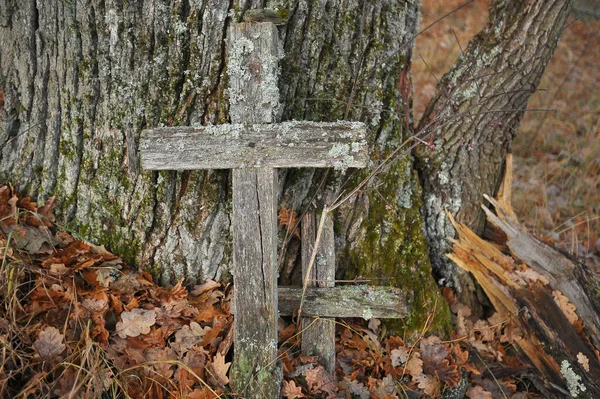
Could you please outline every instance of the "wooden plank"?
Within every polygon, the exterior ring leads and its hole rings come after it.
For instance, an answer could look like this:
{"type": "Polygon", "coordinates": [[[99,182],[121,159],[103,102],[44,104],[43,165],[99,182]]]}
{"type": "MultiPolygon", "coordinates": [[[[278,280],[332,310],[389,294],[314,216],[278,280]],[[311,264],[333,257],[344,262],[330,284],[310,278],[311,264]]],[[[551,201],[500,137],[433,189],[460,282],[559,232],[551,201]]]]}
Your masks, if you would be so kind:
{"type": "MultiPolygon", "coordinates": [[[[233,169],[232,175],[233,209],[232,216],[233,250],[234,300],[236,310],[234,322],[234,360],[231,372],[231,385],[237,395],[246,398],[278,398],[283,372],[277,358],[277,225],[276,214],[277,186],[277,170],[270,168],[256,169],[233,169]]],[[[234,123],[258,123],[273,122],[278,99],[277,84],[277,48],[278,34],[275,25],[268,24],[234,24],[230,27],[228,44],[229,58],[228,67],[230,82],[230,115],[234,123]]]]}
{"type": "Polygon", "coordinates": [[[141,161],[144,169],[155,170],[227,169],[257,167],[285,168],[290,167],[332,167],[336,168],[365,167],[368,160],[368,148],[366,140],[366,126],[359,122],[307,122],[290,121],[279,124],[248,124],[219,125],[202,127],[176,127],[148,129],[143,131],[141,142],[141,161]]]}
{"type": "MultiPolygon", "coordinates": [[[[342,318],[361,317],[366,319],[375,318],[405,318],[409,312],[405,294],[400,289],[389,287],[377,287],[362,285],[354,286],[338,286],[331,288],[307,288],[302,312],[307,316],[335,317],[342,318]]],[[[302,287],[280,287],[278,292],[279,314],[283,316],[290,316],[299,305],[302,292],[302,287]]]]}
{"type": "Polygon", "coordinates": [[[229,77],[229,84],[227,92],[230,104],[229,112],[232,123],[274,123],[278,121],[279,109],[279,101],[278,78],[279,67],[278,34],[277,29],[272,23],[241,23],[230,26],[227,49],[228,53],[227,73],[229,77]]]}
{"type": "MultiPolygon", "coordinates": [[[[335,319],[329,318],[322,318],[302,317],[302,338],[301,349],[303,354],[310,356],[317,355],[328,373],[333,373],[335,366],[335,319]]],[[[335,286],[335,250],[333,218],[329,214],[325,220],[316,260],[309,275],[308,287],[330,288],[335,286]]],[[[302,220],[302,251],[301,255],[302,259],[303,281],[308,272],[308,268],[315,242],[317,228],[314,212],[306,212],[302,220]]]]}
{"type": "MultiPolygon", "coordinates": [[[[264,397],[255,395],[257,390],[264,391],[256,382],[263,380],[260,375],[276,376],[278,367],[275,361],[277,357],[277,248],[276,199],[277,173],[276,169],[256,169],[250,170],[236,169],[232,171],[233,177],[233,206],[232,225],[233,229],[234,293],[235,312],[234,325],[234,384],[236,391],[246,397],[264,397]]],[[[276,389],[272,385],[268,390],[276,389]]],[[[278,397],[266,395],[265,397],[278,397]]]]}

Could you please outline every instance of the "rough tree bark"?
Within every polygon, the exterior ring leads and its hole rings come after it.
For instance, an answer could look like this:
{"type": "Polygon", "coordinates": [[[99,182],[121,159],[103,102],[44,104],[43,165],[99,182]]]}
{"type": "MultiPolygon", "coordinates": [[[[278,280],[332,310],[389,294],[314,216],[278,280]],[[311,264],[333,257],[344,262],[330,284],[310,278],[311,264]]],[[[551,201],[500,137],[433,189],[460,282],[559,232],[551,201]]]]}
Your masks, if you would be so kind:
{"type": "MultiPolygon", "coordinates": [[[[133,263],[150,271],[162,282],[227,278],[231,256],[229,176],[227,172],[141,172],[139,166],[138,143],[141,130],[146,127],[228,123],[227,79],[224,42],[228,24],[240,20],[245,8],[263,6],[286,13],[289,21],[279,28],[282,50],[280,89],[282,120],[298,119],[323,121],[358,120],[369,123],[372,167],[357,174],[311,170],[281,170],[281,205],[300,211],[331,198],[340,187],[351,188],[371,172],[379,162],[412,135],[410,64],[414,38],[418,28],[418,0],[307,0],[154,0],[150,1],[94,0],[85,3],[59,0],[0,0],[0,84],[6,101],[0,115],[0,174],[22,191],[42,200],[51,195],[59,196],[58,220],[87,239],[103,243],[133,263]]],[[[410,314],[403,323],[419,327],[440,299],[433,281],[424,231],[430,240],[444,240],[451,230],[436,214],[447,205],[455,213],[482,199],[478,192],[493,192],[514,129],[531,90],[535,85],[556,43],[566,15],[566,1],[513,1],[497,2],[490,25],[470,46],[465,57],[443,82],[444,87],[427,114],[427,121],[437,121],[439,150],[418,153],[423,192],[411,153],[403,152],[338,211],[335,224],[341,277],[370,277],[375,284],[395,285],[408,291],[410,314]],[[465,163],[484,169],[474,185],[457,175],[465,163]],[[468,109],[472,115],[452,131],[446,123],[468,109]],[[448,101],[446,93],[454,93],[452,107],[441,107],[448,101]],[[491,120],[504,122],[503,127],[488,125],[491,120]],[[424,220],[419,210],[424,201],[424,220]],[[449,197],[440,194],[450,188],[449,197]],[[481,113],[493,108],[497,113],[481,113]]],[[[281,279],[289,281],[300,269],[284,268],[281,279]]],[[[433,241],[431,254],[437,260],[444,243],[433,241]]],[[[440,317],[436,328],[442,328],[448,317],[440,317]]],[[[447,316],[446,310],[438,306],[437,313],[447,316]]]]}
{"type": "Polygon", "coordinates": [[[430,143],[431,147],[419,146],[415,152],[419,172],[424,191],[423,210],[425,231],[429,244],[434,273],[447,284],[464,291],[463,300],[473,291],[470,279],[457,269],[446,256],[449,243],[447,239],[455,235],[455,231],[445,213],[445,208],[461,222],[467,224],[478,234],[483,233],[485,217],[480,207],[483,194],[494,195],[501,180],[504,160],[514,138],[531,94],[536,90],[544,70],[557,45],[569,13],[571,2],[563,0],[533,1],[508,0],[493,2],[487,27],[470,41],[469,45],[455,66],[440,80],[436,94],[421,119],[419,128],[430,143]]]}

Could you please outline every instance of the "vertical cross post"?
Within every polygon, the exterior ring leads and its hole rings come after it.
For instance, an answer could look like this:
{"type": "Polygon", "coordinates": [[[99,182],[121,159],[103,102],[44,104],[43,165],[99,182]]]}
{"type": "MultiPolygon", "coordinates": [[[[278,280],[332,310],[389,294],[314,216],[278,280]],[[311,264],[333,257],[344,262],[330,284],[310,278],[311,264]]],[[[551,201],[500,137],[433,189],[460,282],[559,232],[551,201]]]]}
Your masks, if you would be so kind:
{"type": "MultiPolygon", "coordinates": [[[[276,168],[234,169],[232,173],[233,201],[233,261],[235,322],[234,327],[234,360],[232,368],[232,387],[245,396],[253,398],[277,398],[282,377],[281,369],[277,361],[277,232],[276,207],[278,176],[276,168]]],[[[275,123],[279,98],[277,85],[278,63],[278,31],[272,23],[248,24],[232,24],[229,30],[228,48],[229,54],[228,72],[229,76],[230,113],[232,123],[275,123]]]]}
{"type": "MultiPolygon", "coordinates": [[[[308,277],[308,287],[331,288],[335,286],[335,264],[336,260],[335,253],[334,230],[332,215],[325,215],[321,239],[318,248],[315,248],[315,244],[318,226],[317,227],[315,212],[306,212],[302,219],[302,250],[301,254],[303,282],[308,277]],[[312,266],[311,270],[308,270],[311,257],[313,250],[317,250],[316,262],[312,266]]],[[[324,318],[302,317],[302,336],[301,349],[303,354],[311,356],[316,355],[329,373],[333,374],[335,366],[335,318],[324,318]]]]}
{"type": "Polygon", "coordinates": [[[233,210],[232,217],[233,245],[234,306],[234,361],[231,372],[232,388],[244,398],[278,398],[282,374],[277,359],[277,322],[278,300],[277,277],[277,219],[276,214],[277,188],[277,168],[296,167],[365,167],[368,159],[365,124],[357,122],[337,122],[333,123],[296,121],[276,123],[279,95],[277,83],[278,65],[278,31],[272,23],[244,23],[232,25],[229,31],[228,52],[228,63],[230,114],[233,124],[201,127],[176,127],[143,130],[140,146],[142,168],[153,170],[232,169],[233,210]]]}

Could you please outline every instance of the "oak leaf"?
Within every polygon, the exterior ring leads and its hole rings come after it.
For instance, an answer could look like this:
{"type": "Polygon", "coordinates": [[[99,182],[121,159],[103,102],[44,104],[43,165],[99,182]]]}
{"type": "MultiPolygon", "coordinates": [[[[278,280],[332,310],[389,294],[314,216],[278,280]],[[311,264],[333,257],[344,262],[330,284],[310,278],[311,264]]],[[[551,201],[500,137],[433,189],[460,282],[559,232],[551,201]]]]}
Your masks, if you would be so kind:
{"type": "Polygon", "coordinates": [[[570,324],[574,324],[578,320],[578,316],[575,312],[576,310],[576,306],[569,302],[569,299],[559,291],[555,289],[552,293],[554,299],[556,303],[563,312],[565,316],[568,320],[570,324]]]}
{"type": "Polygon", "coordinates": [[[393,367],[399,367],[406,363],[410,356],[410,349],[405,347],[398,347],[400,348],[393,349],[390,354],[390,359],[393,367]]]}
{"type": "Polygon", "coordinates": [[[394,379],[389,375],[384,378],[377,381],[371,392],[376,396],[382,398],[384,397],[389,398],[397,398],[397,394],[394,379]]]}
{"type": "Polygon", "coordinates": [[[338,398],[337,388],[337,384],[324,368],[324,367],[319,365],[306,371],[306,381],[308,385],[309,389],[312,394],[324,393],[328,399],[338,398]]]}
{"type": "Polygon", "coordinates": [[[213,360],[209,367],[209,371],[218,384],[224,386],[229,383],[229,378],[227,377],[227,373],[231,365],[231,362],[225,364],[225,358],[222,354],[218,353],[213,357],[213,360]]]}
{"type": "Polygon", "coordinates": [[[577,358],[578,362],[583,368],[586,372],[589,372],[590,370],[588,357],[583,354],[584,353],[579,352],[577,355],[577,358]]]}
{"type": "Polygon", "coordinates": [[[278,218],[280,226],[286,227],[289,234],[293,234],[300,239],[300,233],[297,227],[298,223],[298,216],[296,212],[294,212],[287,208],[281,208],[278,213],[278,218]]]}
{"type": "Polygon", "coordinates": [[[516,270],[515,273],[520,277],[527,281],[534,283],[539,281],[540,282],[544,285],[549,285],[550,282],[549,282],[548,278],[547,278],[536,271],[530,268],[526,268],[524,271],[516,270]]]}
{"type": "Polygon", "coordinates": [[[219,287],[220,285],[221,284],[213,280],[207,279],[202,284],[194,286],[194,287],[190,293],[194,296],[198,296],[206,292],[210,291],[219,287]]]}
{"type": "Polygon", "coordinates": [[[201,387],[203,388],[196,388],[191,392],[187,394],[187,399],[216,399],[221,398],[222,391],[218,389],[214,390],[206,386],[201,387]]]}
{"type": "Polygon", "coordinates": [[[154,311],[135,308],[130,311],[121,313],[122,321],[117,322],[116,327],[116,332],[121,338],[132,337],[136,337],[140,335],[150,333],[150,327],[156,323],[156,315],[154,311]]]}
{"type": "Polygon", "coordinates": [[[40,332],[36,340],[33,345],[39,354],[41,359],[45,361],[53,360],[63,352],[66,347],[64,343],[64,336],[56,327],[49,326],[40,332]]]}
{"type": "Polygon", "coordinates": [[[302,389],[300,386],[296,386],[295,382],[292,380],[288,381],[283,381],[282,388],[282,393],[283,397],[289,399],[294,399],[303,398],[306,396],[302,393],[302,389]]]}
{"type": "Polygon", "coordinates": [[[485,390],[483,387],[479,386],[474,386],[476,387],[470,387],[467,392],[466,396],[470,399],[493,399],[493,396],[491,392],[485,390]]]}
{"type": "Polygon", "coordinates": [[[361,399],[371,399],[371,394],[364,384],[355,380],[351,380],[347,377],[344,377],[344,382],[343,380],[342,385],[346,385],[348,390],[349,390],[350,394],[361,399]]]}
{"type": "Polygon", "coordinates": [[[423,372],[423,361],[418,357],[418,353],[415,353],[408,361],[406,364],[405,368],[405,372],[410,375],[414,378],[422,374],[423,372]]]}
{"type": "Polygon", "coordinates": [[[412,379],[418,384],[418,388],[422,389],[428,396],[433,397],[439,397],[440,385],[439,380],[432,376],[426,374],[422,374],[412,379]]]}

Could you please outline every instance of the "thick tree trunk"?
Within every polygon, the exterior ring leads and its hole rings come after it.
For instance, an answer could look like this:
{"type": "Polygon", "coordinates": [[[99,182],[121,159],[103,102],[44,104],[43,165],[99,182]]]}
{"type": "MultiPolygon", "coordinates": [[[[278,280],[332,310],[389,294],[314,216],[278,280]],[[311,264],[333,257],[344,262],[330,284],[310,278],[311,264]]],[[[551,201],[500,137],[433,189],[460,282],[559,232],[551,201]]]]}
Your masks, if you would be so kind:
{"type": "MultiPolygon", "coordinates": [[[[352,189],[411,134],[410,58],[418,23],[418,2],[414,0],[262,0],[160,0],[150,1],[94,0],[84,4],[76,1],[0,0],[0,84],[6,101],[0,115],[0,174],[21,190],[42,200],[53,193],[61,198],[58,221],[87,239],[100,242],[166,282],[227,278],[231,256],[229,172],[142,172],[139,165],[138,144],[141,130],[146,127],[228,123],[228,105],[225,48],[227,25],[240,19],[245,8],[262,6],[282,11],[290,19],[278,29],[283,46],[280,85],[282,120],[299,119],[334,121],[339,119],[367,121],[373,165],[357,174],[318,170],[281,170],[281,205],[299,211],[332,199],[340,188],[352,189]]],[[[425,231],[442,276],[453,279],[448,267],[438,262],[452,232],[442,210],[446,206],[455,214],[462,208],[462,220],[481,220],[470,207],[480,202],[482,192],[493,192],[518,119],[552,52],[566,16],[567,1],[521,2],[513,0],[496,3],[490,26],[471,43],[467,55],[442,82],[443,89],[430,107],[423,126],[431,121],[437,149],[418,153],[423,192],[410,154],[402,153],[339,209],[336,215],[336,241],[339,263],[338,277],[369,277],[373,283],[400,287],[407,292],[407,306],[414,311],[403,322],[408,326],[422,326],[430,311],[445,312],[431,276],[425,231]],[[423,197],[425,227],[420,211],[423,197]]],[[[295,270],[287,267],[281,278],[288,283],[295,270]]],[[[435,327],[444,326],[444,316],[435,327]]]]}
{"type": "Polygon", "coordinates": [[[557,44],[568,16],[571,2],[563,0],[533,1],[509,0],[494,2],[487,27],[474,38],[455,66],[440,81],[436,95],[429,105],[419,125],[431,145],[419,147],[416,153],[418,168],[424,190],[423,209],[425,230],[430,246],[431,259],[435,274],[447,284],[469,290],[469,279],[465,278],[445,256],[448,248],[448,238],[456,234],[444,211],[446,209],[460,221],[467,224],[480,235],[483,231],[485,218],[480,206],[484,194],[494,195],[502,176],[503,162],[514,137],[530,96],[535,90],[557,44]]]}
{"type": "MultiPolygon", "coordinates": [[[[161,283],[173,282],[182,277],[189,282],[211,278],[227,278],[231,257],[229,172],[144,172],[139,169],[138,143],[141,130],[146,127],[228,123],[228,108],[225,42],[228,24],[241,18],[244,8],[263,6],[287,12],[289,20],[279,30],[285,56],[281,61],[280,89],[283,120],[298,119],[333,121],[340,119],[365,121],[370,125],[369,141],[374,159],[371,169],[351,178],[346,187],[352,188],[375,167],[376,163],[412,133],[400,127],[409,125],[410,110],[398,88],[399,76],[409,77],[411,51],[418,23],[418,1],[307,0],[251,1],[194,0],[125,2],[118,0],[82,2],[0,0],[0,85],[4,89],[5,103],[0,122],[1,174],[21,190],[42,200],[49,195],[60,196],[59,221],[87,239],[103,243],[160,278],[161,283]]],[[[421,225],[419,185],[410,154],[404,154],[338,211],[336,227],[342,263],[338,275],[372,277],[372,283],[397,285],[412,293],[412,305],[421,312],[409,321],[420,325],[435,302],[440,302],[431,273],[421,225]]],[[[281,205],[298,211],[332,198],[350,173],[315,170],[281,170],[281,205]]],[[[403,92],[410,92],[410,79],[404,79],[403,92]]],[[[289,280],[293,271],[281,277],[289,280]]]]}

